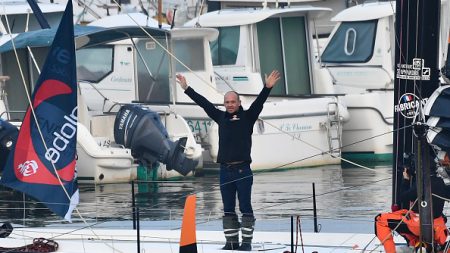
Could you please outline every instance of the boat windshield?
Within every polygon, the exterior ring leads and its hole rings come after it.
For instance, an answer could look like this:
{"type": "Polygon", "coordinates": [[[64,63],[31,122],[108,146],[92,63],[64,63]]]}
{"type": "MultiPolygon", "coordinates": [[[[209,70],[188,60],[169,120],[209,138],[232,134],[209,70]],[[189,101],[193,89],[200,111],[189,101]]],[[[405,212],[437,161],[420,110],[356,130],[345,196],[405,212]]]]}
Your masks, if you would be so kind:
{"type": "Polygon", "coordinates": [[[162,45],[167,48],[168,47],[166,38],[163,37],[155,39],[159,42],[157,43],[149,39],[139,39],[136,45],[136,56],[137,60],[136,64],[138,85],[138,95],[139,101],[145,102],[162,103],[166,103],[170,101],[169,77],[170,67],[170,57],[165,50],[164,50],[158,45],[162,45]]]}
{"type": "Polygon", "coordinates": [[[88,48],[77,50],[76,54],[77,60],[77,73],[78,79],[95,83],[99,82],[110,73],[112,72],[113,68],[113,46],[103,46],[101,47],[96,47],[88,48]]]}
{"type": "Polygon", "coordinates": [[[234,26],[230,27],[222,27],[218,28],[219,32],[218,39],[210,43],[211,53],[213,64],[214,66],[229,65],[235,65],[236,63],[239,48],[240,30],[240,26],[234,26]]]}
{"type": "Polygon", "coordinates": [[[321,57],[322,63],[362,63],[367,62],[372,58],[375,40],[377,20],[368,20],[370,21],[346,22],[342,22],[325,49],[321,57]]]}
{"type": "MultiPolygon", "coordinates": [[[[184,39],[174,40],[174,49],[175,55],[179,60],[193,71],[205,71],[205,64],[204,47],[203,38],[193,38],[191,39],[184,39]]],[[[187,71],[183,65],[177,61],[176,64],[176,71],[178,72],[187,71]]]]}

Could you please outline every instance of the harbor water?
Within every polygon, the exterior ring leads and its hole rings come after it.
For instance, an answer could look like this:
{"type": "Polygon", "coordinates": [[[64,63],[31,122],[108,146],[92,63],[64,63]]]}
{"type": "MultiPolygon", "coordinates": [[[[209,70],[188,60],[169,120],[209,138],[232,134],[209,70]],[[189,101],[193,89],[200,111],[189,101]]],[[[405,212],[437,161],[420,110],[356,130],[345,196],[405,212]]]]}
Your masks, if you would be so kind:
{"type": "MultiPolygon", "coordinates": [[[[289,220],[292,215],[298,216],[308,230],[313,230],[313,182],[315,187],[317,214],[317,230],[332,232],[344,229],[370,233],[373,231],[373,220],[377,213],[390,210],[391,200],[391,166],[371,166],[372,170],[354,167],[344,168],[340,165],[327,166],[268,172],[255,172],[252,201],[258,228],[263,229],[290,230],[289,220]]],[[[178,226],[182,215],[185,196],[195,193],[197,197],[197,222],[201,228],[221,229],[222,206],[217,173],[209,173],[201,177],[189,177],[182,180],[136,183],[134,188],[136,205],[139,209],[140,220],[152,224],[169,224],[168,221],[175,221],[172,226],[178,226]]],[[[81,223],[83,218],[88,223],[100,224],[112,221],[129,222],[132,218],[132,199],[131,184],[108,184],[104,185],[80,184],[80,202],[78,209],[82,219],[76,211],[73,215],[73,223],[81,223]]],[[[2,221],[8,220],[14,223],[29,226],[45,226],[61,223],[61,219],[53,214],[44,206],[18,192],[14,192],[7,188],[1,188],[0,216],[2,221]]]]}

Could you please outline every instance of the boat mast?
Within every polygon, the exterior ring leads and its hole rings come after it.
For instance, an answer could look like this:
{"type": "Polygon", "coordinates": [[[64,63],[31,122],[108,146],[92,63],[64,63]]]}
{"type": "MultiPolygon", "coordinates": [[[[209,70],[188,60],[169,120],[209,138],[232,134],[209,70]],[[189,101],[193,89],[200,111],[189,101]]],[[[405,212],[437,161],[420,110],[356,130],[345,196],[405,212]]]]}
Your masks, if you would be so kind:
{"type": "Polygon", "coordinates": [[[417,154],[416,165],[416,174],[417,194],[418,198],[417,203],[419,208],[420,220],[420,232],[419,241],[423,242],[427,245],[432,245],[433,241],[433,226],[432,203],[432,198],[430,178],[430,165],[432,161],[429,154],[430,148],[426,138],[426,126],[422,124],[414,125],[414,132],[417,136],[415,154],[417,154]]]}
{"type": "Polygon", "coordinates": [[[440,0],[396,0],[396,19],[395,62],[396,74],[394,82],[394,130],[394,134],[393,191],[393,204],[398,204],[399,189],[402,178],[403,165],[403,154],[415,152],[416,162],[416,179],[421,226],[421,241],[432,243],[432,221],[430,175],[430,169],[431,159],[429,155],[429,147],[425,135],[426,127],[421,123],[425,122],[422,111],[423,106],[433,91],[439,87],[439,73],[438,64],[439,38],[440,0]],[[409,127],[414,124],[414,128],[409,127]]]}

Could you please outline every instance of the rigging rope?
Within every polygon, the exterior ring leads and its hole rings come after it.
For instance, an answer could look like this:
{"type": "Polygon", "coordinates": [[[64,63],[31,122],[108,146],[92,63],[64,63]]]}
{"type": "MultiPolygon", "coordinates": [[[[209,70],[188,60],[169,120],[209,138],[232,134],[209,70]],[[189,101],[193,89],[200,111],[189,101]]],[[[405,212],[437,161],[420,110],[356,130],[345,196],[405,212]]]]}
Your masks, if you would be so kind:
{"type": "Polygon", "coordinates": [[[298,236],[300,236],[300,242],[302,249],[302,253],[305,253],[304,246],[303,236],[302,234],[301,223],[300,216],[297,216],[296,222],[297,222],[296,230],[297,230],[296,234],[296,238],[295,253],[297,253],[298,240],[298,236]]]}

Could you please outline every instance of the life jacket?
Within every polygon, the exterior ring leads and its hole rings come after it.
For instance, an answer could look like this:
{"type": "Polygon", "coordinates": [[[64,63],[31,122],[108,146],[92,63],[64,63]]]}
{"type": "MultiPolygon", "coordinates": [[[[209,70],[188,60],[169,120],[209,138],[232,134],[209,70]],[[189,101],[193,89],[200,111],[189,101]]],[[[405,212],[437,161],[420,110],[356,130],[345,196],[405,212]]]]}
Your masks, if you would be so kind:
{"type": "MultiPolygon", "coordinates": [[[[402,209],[394,212],[383,213],[376,216],[375,221],[375,234],[383,245],[387,253],[396,253],[395,244],[392,237],[392,231],[394,230],[404,237],[410,247],[411,246],[415,247],[419,245],[420,225],[419,215],[413,211],[409,211],[406,209],[402,209]]],[[[448,234],[446,224],[446,219],[442,216],[434,219],[433,225],[434,229],[434,237],[435,243],[442,246],[445,245],[448,234]]]]}

